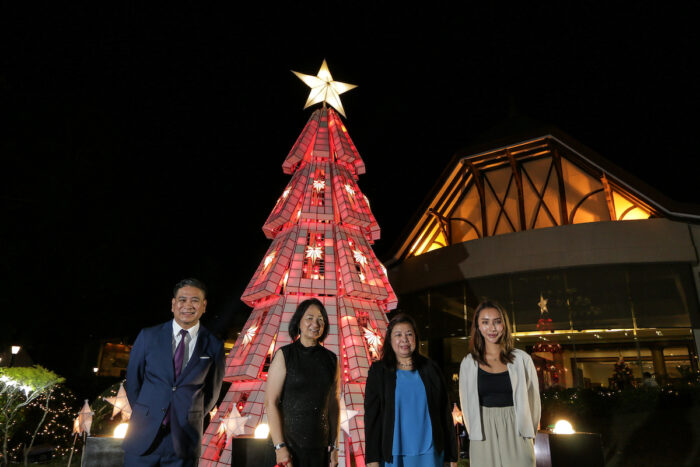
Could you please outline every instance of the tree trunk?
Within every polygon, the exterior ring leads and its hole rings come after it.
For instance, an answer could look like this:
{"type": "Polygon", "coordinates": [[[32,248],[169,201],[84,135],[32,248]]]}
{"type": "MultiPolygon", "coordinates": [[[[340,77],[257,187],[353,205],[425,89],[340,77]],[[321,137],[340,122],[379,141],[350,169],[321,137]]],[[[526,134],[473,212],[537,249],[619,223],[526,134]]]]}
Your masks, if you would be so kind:
{"type": "Polygon", "coordinates": [[[53,389],[48,389],[46,396],[46,402],[43,411],[44,411],[43,415],[41,419],[37,425],[33,433],[29,444],[24,450],[24,466],[27,467],[28,465],[28,458],[29,452],[33,445],[36,436],[40,428],[43,424],[48,414],[50,400],[53,389]]]}

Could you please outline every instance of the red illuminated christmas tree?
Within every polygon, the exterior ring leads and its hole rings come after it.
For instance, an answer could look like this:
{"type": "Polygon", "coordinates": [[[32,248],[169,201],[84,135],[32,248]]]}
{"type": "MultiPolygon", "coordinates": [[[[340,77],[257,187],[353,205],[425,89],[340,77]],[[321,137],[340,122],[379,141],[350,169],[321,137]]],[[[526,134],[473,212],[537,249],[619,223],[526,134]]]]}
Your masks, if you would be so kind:
{"type": "Polygon", "coordinates": [[[282,165],[283,171],[292,177],[263,226],[263,232],[272,242],[241,298],[253,309],[228,358],[225,380],[233,383],[206,431],[200,466],[231,465],[231,436],[253,437],[256,428],[267,421],[263,406],[268,364],[275,351],[290,342],[287,326],[298,304],[307,298],[316,297],[324,303],[329,315],[330,329],[324,345],[339,356],[342,367],[340,465],[350,466],[352,457],[356,466],[365,466],[363,408],[365,382],[370,363],[377,358],[387,324],[386,312],[396,307],[396,298],[387,278],[386,270],[375,256],[371,246],[379,237],[380,231],[367,200],[357,184],[358,176],[365,172],[364,164],[336,110],[345,117],[338,95],[356,86],[333,81],[325,61],[316,77],[295,73],[312,89],[305,108],[316,103],[323,103],[323,107],[314,111],[282,165]]]}

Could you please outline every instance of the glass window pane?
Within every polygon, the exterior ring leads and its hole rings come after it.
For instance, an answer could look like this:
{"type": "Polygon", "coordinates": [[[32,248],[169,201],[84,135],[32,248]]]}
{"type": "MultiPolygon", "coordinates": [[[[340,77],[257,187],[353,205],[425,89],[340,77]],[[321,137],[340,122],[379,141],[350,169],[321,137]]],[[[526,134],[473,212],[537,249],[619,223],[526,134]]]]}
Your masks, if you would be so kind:
{"type": "Polygon", "coordinates": [[[690,314],[697,316],[698,311],[697,302],[691,268],[684,264],[651,264],[629,266],[630,288],[638,327],[691,327],[690,314]]]}
{"type": "Polygon", "coordinates": [[[573,324],[573,328],[577,330],[588,329],[630,329],[634,327],[628,297],[626,272],[623,267],[607,267],[578,268],[567,270],[566,275],[573,324]]]}

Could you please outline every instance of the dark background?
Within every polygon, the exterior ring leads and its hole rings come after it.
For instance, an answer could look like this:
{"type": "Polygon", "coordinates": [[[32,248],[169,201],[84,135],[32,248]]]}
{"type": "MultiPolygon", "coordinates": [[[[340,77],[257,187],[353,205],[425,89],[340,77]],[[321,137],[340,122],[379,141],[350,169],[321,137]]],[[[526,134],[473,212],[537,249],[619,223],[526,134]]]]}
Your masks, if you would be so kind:
{"type": "Polygon", "coordinates": [[[130,344],[140,328],[168,320],[172,284],[184,277],[197,276],[209,285],[208,325],[221,334],[246,318],[250,310],[238,299],[270,243],[260,229],[288,181],[280,166],[313,110],[302,110],[309,91],[289,70],[315,75],[325,57],[334,79],[360,85],[342,96],[348,129],[367,166],[359,182],[383,231],[374,248],[381,260],[388,258],[401,232],[455,152],[516,121],[525,120],[554,125],[676,201],[697,203],[696,142],[699,103],[697,11],[686,5],[627,4],[614,8],[606,3],[529,3],[515,9],[475,5],[459,11],[436,3],[421,7],[378,2],[363,9],[344,8],[337,2],[262,4],[253,11],[243,1],[222,9],[204,5],[143,6],[145,2],[125,1],[106,6],[100,2],[3,6],[0,17],[4,39],[0,43],[0,175],[0,285],[0,345],[22,344],[35,361],[77,382],[96,364],[98,339],[117,337],[130,344]]]}

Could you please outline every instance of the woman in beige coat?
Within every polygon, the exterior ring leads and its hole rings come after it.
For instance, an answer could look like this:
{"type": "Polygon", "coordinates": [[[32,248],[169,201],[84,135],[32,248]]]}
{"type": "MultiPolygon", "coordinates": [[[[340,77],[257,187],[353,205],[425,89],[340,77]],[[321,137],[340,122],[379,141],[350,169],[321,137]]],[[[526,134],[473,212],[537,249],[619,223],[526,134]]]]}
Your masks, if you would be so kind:
{"type": "Polygon", "coordinates": [[[507,315],[498,302],[486,300],[478,304],[471,330],[470,352],[461,364],[459,381],[460,397],[465,423],[470,437],[470,465],[477,467],[535,467],[534,440],[540,420],[540,407],[539,386],[536,370],[530,356],[525,352],[514,348],[512,333],[507,315]]]}

